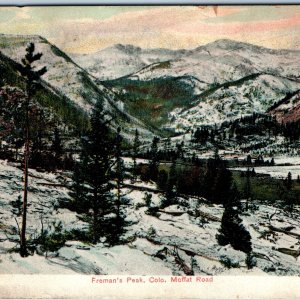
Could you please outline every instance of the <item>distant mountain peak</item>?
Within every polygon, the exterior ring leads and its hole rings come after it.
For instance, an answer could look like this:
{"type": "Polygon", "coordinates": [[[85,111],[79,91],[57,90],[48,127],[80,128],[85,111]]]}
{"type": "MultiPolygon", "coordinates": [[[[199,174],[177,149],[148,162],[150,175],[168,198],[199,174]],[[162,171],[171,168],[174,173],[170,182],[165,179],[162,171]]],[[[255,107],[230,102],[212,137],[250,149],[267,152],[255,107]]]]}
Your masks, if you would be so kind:
{"type": "Polygon", "coordinates": [[[129,54],[133,54],[137,52],[140,52],[142,49],[139,47],[133,45],[127,44],[116,44],[110,48],[115,48],[121,51],[125,52],[129,54]]]}
{"type": "Polygon", "coordinates": [[[233,50],[237,50],[243,48],[248,48],[255,49],[253,48],[260,49],[267,49],[262,47],[248,43],[237,41],[229,39],[220,39],[213,42],[212,42],[201,46],[197,48],[196,49],[196,50],[205,49],[214,49],[233,50]]]}
{"type": "Polygon", "coordinates": [[[34,42],[39,42],[43,41],[44,42],[48,42],[47,39],[39,35],[30,35],[12,34],[8,34],[0,33],[0,37],[2,38],[13,39],[18,39],[22,38],[22,39],[34,42]]]}

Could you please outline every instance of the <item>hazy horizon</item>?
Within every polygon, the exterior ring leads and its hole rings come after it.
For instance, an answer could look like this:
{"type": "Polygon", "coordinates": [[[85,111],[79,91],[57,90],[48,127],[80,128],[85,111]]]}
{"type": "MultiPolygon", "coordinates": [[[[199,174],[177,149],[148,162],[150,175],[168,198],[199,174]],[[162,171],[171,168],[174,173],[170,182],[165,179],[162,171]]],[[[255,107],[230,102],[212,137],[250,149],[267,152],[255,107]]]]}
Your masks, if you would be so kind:
{"type": "Polygon", "coordinates": [[[221,39],[229,39],[275,49],[300,49],[300,6],[275,6],[150,6],[91,6],[33,7],[0,7],[0,32],[4,34],[41,35],[68,53],[93,53],[116,44],[128,44],[144,48],[191,49],[221,39]]]}

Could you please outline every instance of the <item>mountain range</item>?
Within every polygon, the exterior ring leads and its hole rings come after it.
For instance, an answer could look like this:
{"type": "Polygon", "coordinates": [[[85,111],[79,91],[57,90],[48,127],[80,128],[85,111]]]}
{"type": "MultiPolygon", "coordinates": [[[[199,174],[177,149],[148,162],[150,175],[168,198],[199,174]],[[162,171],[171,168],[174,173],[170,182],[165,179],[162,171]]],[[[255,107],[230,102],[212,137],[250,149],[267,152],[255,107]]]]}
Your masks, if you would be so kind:
{"type": "MultiPolygon", "coordinates": [[[[162,135],[188,131],[202,125],[212,125],[239,118],[256,112],[274,115],[281,122],[297,121],[300,117],[300,50],[275,50],[230,40],[220,40],[192,49],[185,50],[155,49],[144,49],[130,45],[115,45],[92,54],[80,55],[67,54],[40,36],[19,36],[1,34],[0,39],[0,70],[7,84],[15,84],[20,81],[14,67],[24,55],[27,42],[34,42],[38,51],[44,53],[38,65],[47,66],[48,71],[43,77],[43,92],[40,100],[45,105],[50,105],[55,112],[60,114],[63,107],[67,107],[72,115],[80,115],[83,123],[97,99],[103,99],[107,113],[115,117],[118,122],[114,126],[121,126],[125,136],[131,139],[135,128],[139,129],[147,139],[154,135],[162,135]]],[[[74,117],[74,126],[79,119],[74,117]]],[[[63,116],[66,120],[70,121],[69,117],[63,116]]]]}
{"type": "Polygon", "coordinates": [[[131,45],[117,44],[94,53],[88,54],[70,54],[73,60],[88,71],[91,74],[101,80],[109,80],[118,78],[135,72],[151,64],[163,61],[178,59],[190,51],[186,50],[173,50],[156,48],[158,49],[144,49],[131,45]]]}

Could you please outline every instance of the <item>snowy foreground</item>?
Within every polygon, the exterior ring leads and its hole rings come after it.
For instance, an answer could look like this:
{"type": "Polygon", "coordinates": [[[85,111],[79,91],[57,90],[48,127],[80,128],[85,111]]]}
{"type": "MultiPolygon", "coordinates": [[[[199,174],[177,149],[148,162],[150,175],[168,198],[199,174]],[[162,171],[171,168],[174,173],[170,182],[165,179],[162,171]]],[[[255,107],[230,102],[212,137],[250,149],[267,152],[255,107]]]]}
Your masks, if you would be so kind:
{"type": "MultiPolygon", "coordinates": [[[[202,198],[179,199],[183,205],[174,205],[160,211],[158,217],[145,214],[147,207],[138,205],[144,203],[144,191],[125,189],[129,203],[126,209],[127,215],[127,220],[132,222],[123,238],[125,244],[109,248],[103,242],[96,245],[84,244],[78,241],[68,241],[63,248],[54,253],[43,254],[38,252],[26,258],[21,258],[18,253],[12,251],[17,245],[17,226],[12,214],[10,201],[16,200],[22,189],[21,179],[23,174],[20,169],[4,161],[0,161],[0,273],[5,274],[72,274],[76,273],[87,274],[114,274],[127,275],[131,274],[146,275],[185,275],[193,268],[195,275],[296,275],[300,274],[299,249],[300,225],[299,212],[295,210],[293,215],[273,206],[261,205],[257,211],[241,216],[244,224],[252,236],[252,244],[256,262],[256,266],[252,270],[248,270],[245,263],[245,253],[235,250],[230,246],[222,247],[218,245],[215,237],[219,228],[223,210],[222,206],[205,204],[202,198]]],[[[42,220],[45,226],[50,228],[52,223],[62,222],[63,230],[69,230],[73,228],[83,228],[88,226],[78,220],[75,213],[58,207],[58,200],[68,198],[67,177],[57,173],[41,173],[30,169],[30,181],[28,225],[28,236],[34,237],[40,233],[42,220]]],[[[153,204],[157,204],[160,200],[161,195],[153,193],[153,204]]],[[[148,184],[148,189],[156,187],[148,184]]]]}

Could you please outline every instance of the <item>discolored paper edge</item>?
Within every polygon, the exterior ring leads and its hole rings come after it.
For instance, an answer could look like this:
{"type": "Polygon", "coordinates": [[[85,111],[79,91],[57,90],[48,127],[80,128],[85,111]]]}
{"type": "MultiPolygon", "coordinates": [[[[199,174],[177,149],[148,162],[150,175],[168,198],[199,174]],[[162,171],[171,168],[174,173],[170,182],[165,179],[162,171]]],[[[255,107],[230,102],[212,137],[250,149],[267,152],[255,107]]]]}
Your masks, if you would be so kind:
{"type": "Polygon", "coordinates": [[[253,276],[191,276],[123,276],[117,275],[113,276],[87,275],[0,275],[0,294],[2,299],[299,299],[300,295],[300,277],[253,276]]]}

